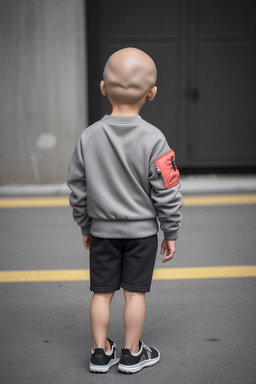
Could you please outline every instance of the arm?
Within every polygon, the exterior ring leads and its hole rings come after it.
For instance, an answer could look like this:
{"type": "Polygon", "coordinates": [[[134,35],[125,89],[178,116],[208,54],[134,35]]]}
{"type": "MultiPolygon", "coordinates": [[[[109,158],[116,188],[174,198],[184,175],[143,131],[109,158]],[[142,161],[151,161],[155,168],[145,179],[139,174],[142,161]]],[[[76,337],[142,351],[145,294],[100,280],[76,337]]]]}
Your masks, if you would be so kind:
{"type": "Polygon", "coordinates": [[[70,198],[70,204],[73,209],[73,218],[81,228],[82,234],[85,235],[90,235],[91,218],[87,215],[87,193],[86,180],[85,167],[83,159],[82,148],[81,140],[80,139],[71,157],[68,169],[67,184],[71,191],[70,198]]]}
{"type": "Polygon", "coordinates": [[[161,230],[164,232],[164,237],[165,239],[162,244],[161,251],[162,256],[166,253],[166,257],[162,259],[164,263],[172,258],[176,249],[176,240],[178,237],[178,229],[179,231],[182,216],[180,210],[183,204],[183,199],[179,191],[180,187],[179,174],[175,162],[175,155],[173,151],[169,150],[156,159],[154,158],[151,163],[150,171],[151,197],[157,212],[161,230]]]}
{"type": "Polygon", "coordinates": [[[181,185],[179,184],[169,189],[157,189],[156,185],[151,191],[151,196],[158,214],[158,219],[160,223],[160,227],[164,234],[164,238],[167,240],[176,240],[178,237],[178,231],[181,225],[182,214],[180,210],[183,204],[183,199],[179,191],[181,185]]]}

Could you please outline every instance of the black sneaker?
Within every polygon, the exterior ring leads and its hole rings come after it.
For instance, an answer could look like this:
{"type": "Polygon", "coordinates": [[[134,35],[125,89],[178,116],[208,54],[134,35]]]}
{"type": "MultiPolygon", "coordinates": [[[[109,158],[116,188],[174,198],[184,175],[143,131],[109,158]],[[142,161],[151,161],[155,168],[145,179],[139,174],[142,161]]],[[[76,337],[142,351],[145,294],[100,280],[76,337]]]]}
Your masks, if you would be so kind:
{"type": "Polygon", "coordinates": [[[105,353],[104,349],[102,348],[95,348],[94,352],[92,349],[92,352],[90,362],[90,372],[105,373],[109,371],[110,367],[118,363],[120,358],[116,358],[116,344],[112,341],[110,339],[106,339],[108,340],[110,344],[111,350],[109,353],[105,353]]]}
{"type": "Polygon", "coordinates": [[[160,359],[160,353],[157,349],[152,347],[148,347],[140,340],[140,351],[136,354],[132,354],[129,349],[122,348],[122,351],[120,361],[118,367],[119,371],[126,373],[134,373],[139,372],[142,368],[152,366],[156,364],[160,359]]]}

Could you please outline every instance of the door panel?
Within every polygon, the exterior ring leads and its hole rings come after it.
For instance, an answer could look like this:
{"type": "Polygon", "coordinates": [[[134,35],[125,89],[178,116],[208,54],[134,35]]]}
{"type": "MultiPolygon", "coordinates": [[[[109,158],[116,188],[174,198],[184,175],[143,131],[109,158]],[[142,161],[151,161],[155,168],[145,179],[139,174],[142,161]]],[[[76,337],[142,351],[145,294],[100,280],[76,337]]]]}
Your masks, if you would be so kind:
{"type": "Polygon", "coordinates": [[[180,167],[187,168],[227,167],[256,166],[256,153],[253,140],[256,127],[256,110],[255,106],[256,94],[256,3],[248,0],[147,0],[123,2],[116,0],[96,0],[87,2],[89,62],[89,100],[90,122],[97,120],[104,114],[111,111],[108,101],[100,95],[99,85],[106,60],[116,50],[124,47],[131,46],[144,50],[155,60],[158,70],[158,94],[153,102],[149,102],[141,109],[141,116],[161,129],[164,133],[170,145],[177,153],[177,162],[180,167]]]}
{"type": "Polygon", "coordinates": [[[195,166],[248,166],[256,163],[256,152],[254,148],[253,136],[256,126],[256,110],[255,106],[256,94],[256,78],[255,74],[256,62],[256,25],[255,21],[256,11],[255,2],[241,1],[213,1],[193,1],[191,9],[191,21],[192,31],[190,44],[193,49],[191,56],[191,66],[194,70],[191,74],[192,83],[196,85],[200,93],[198,102],[190,104],[190,133],[193,137],[192,141],[191,160],[195,166]]]}
{"type": "Polygon", "coordinates": [[[196,165],[204,164],[204,166],[217,165],[231,166],[232,164],[249,165],[255,158],[255,147],[253,139],[253,133],[255,129],[256,115],[255,101],[256,99],[256,84],[252,80],[252,75],[256,67],[256,47],[254,43],[244,43],[216,42],[206,43],[200,42],[197,48],[198,70],[197,81],[198,87],[200,90],[200,99],[197,105],[191,107],[195,109],[192,129],[194,133],[193,148],[193,163],[196,165]]]}

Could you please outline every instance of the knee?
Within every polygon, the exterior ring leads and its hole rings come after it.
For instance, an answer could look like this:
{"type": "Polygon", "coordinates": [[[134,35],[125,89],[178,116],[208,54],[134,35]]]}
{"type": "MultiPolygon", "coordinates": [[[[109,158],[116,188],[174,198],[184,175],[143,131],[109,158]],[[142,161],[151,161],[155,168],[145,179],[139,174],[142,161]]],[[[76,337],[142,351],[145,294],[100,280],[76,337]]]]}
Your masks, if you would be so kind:
{"type": "Polygon", "coordinates": [[[96,293],[95,291],[94,296],[98,296],[97,297],[111,302],[115,292],[106,292],[98,293],[98,292],[96,293]]]}
{"type": "Polygon", "coordinates": [[[124,296],[126,301],[131,299],[135,297],[145,297],[145,293],[141,292],[136,292],[128,291],[124,289],[124,296]]]}

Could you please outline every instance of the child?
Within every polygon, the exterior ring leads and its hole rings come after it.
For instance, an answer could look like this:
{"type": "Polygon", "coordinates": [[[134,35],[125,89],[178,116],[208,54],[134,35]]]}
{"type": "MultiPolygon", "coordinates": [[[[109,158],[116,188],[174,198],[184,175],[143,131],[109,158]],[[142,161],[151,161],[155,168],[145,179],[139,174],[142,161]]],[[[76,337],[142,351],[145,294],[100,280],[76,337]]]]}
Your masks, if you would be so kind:
{"type": "Polygon", "coordinates": [[[68,185],[71,190],[70,203],[73,208],[73,217],[82,230],[84,247],[90,251],[90,289],[94,292],[90,310],[91,329],[94,343],[90,363],[90,372],[107,372],[112,365],[118,364],[119,371],[127,373],[136,373],[144,367],[156,364],[160,358],[160,353],[156,348],[148,347],[140,340],[145,318],[145,293],[150,291],[151,282],[157,249],[158,218],[164,237],[161,247],[162,262],[171,260],[175,252],[177,239],[181,218],[180,210],[183,200],[180,192],[179,172],[175,163],[175,154],[169,147],[162,132],[142,119],[139,115],[140,109],[147,100],[153,100],[156,94],[156,68],[152,59],[143,51],[133,48],[125,48],[114,53],[107,61],[100,87],[102,95],[109,97],[113,112],[84,130],[71,157],[68,173],[68,185]],[[116,290],[124,289],[125,303],[124,317],[125,343],[120,360],[116,358],[116,344],[106,337],[110,320],[110,304],[116,290]]]}

